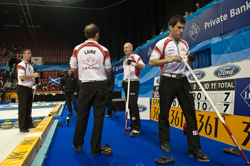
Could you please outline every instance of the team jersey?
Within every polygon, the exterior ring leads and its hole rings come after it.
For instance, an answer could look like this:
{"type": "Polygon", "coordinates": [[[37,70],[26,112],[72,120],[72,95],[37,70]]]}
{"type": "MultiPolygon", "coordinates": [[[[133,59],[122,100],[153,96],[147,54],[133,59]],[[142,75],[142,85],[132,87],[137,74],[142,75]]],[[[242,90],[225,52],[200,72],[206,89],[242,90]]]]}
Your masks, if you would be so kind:
{"type": "MultiPolygon", "coordinates": [[[[186,41],[180,39],[177,44],[176,41],[174,39],[167,37],[157,42],[151,55],[150,60],[153,59],[168,59],[174,56],[174,55],[185,56],[189,55],[189,47],[186,41]]],[[[186,70],[186,66],[184,62],[171,62],[173,63],[168,63],[164,65],[160,66],[160,71],[161,75],[163,73],[182,74],[185,74],[186,70]]]]}
{"type": "Polygon", "coordinates": [[[78,70],[79,80],[83,81],[106,80],[107,78],[105,70],[111,68],[110,57],[109,51],[104,47],[97,42],[95,41],[90,41],[88,40],[83,43],[79,45],[74,48],[72,56],[70,60],[70,64],[71,68],[78,68],[78,70]]]}
{"type": "Polygon", "coordinates": [[[20,85],[32,88],[32,87],[34,83],[34,79],[33,77],[25,80],[22,80],[18,77],[25,75],[30,75],[34,74],[34,72],[33,68],[31,64],[23,60],[23,61],[20,62],[17,66],[18,83],[18,85],[20,85]]]}
{"type": "MultiPolygon", "coordinates": [[[[145,67],[145,65],[139,55],[133,54],[131,55],[127,58],[126,56],[126,58],[123,62],[124,75],[123,80],[128,80],[129,72],[129,65],[126,64],[126,62],[128,59],[132,59],[138,63],[143,64],[145,67]]],[[[133,66],[131,65],[130,79],[133,80],[139,80],[140,74],[140,70],[137,66],[133,66]]]]}

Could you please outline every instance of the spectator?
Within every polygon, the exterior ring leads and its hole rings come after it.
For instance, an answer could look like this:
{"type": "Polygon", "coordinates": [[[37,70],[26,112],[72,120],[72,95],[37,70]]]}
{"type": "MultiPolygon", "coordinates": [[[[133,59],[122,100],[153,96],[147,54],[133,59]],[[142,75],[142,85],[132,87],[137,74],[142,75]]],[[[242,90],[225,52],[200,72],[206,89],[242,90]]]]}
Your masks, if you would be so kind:
{"type": "Polygon", "coordinates": [[[15,78],[16,78],[16,74],[14,68],[12,68],[10,74],[9,73],[10,78],[10,82],[13,83],[15,78]]]}
{"type": "Polygon", "coordinates": [[[6,69],[5,73],[6,81],[9,79],[10,75],[10,73],[8,69],[6,69]]]}
{"type": "Polygon", "coordinates": [[[2,89],[1,98],[1,103],[3,103],[4,102],[5,104],[5,94],[6,94],[4,90],[5,89],[2,89]]]}
{"type": "Polygon", "coordinates": [[[200,7],[199,3],[196,3],[197,12],[199,10],[200,8],[200,7]]]}
{"type": "Polygon", "coordinates": [[[115,78],[113,69],[111,67],[111,72],[109,75],[107,72],[107,79],[108,85],[107,83],[108,90],[107,101],[106,106],[108,107],[108,111],[107,112],[104,116],[105,117],[112,117],[112,115],[114,115],[118,110],[118,109],[114,103],[112,101],[112,94],[114,90],[114,88],[115,78]],[[113,114],[112,112],[113,110],[113,114]]]}
{"type": "Polygon", "coordinates": [[[17,50],[17,52],[21,52],[22,49],[20,48],[22,47],[18,47],[17,50]]]}
{"type": "Polygon", "coordinates": [[[44,74],[42,70],[40,70],[40,79],[43,79],[43,74],[44,74]]]}
{"type": "Polygon", "coordinates": [[[12,90],[15,90],[17,86],[17,80],[15,78],[12,85],[12,90]]]}
{"type": "Polygon", "coordinates": [[[74,76],[74,74],[71,69],[68,69],[68,73],[65,77],[61,77],[61,83],[64,88],[66,103],[67,101],[67,107],[69,112],[68,115],[73,115],[72,107],[71,102],[73,102],[74,108],[75,112],[76,110],[76,115],[78,115],[77,108],[77,103],[75,98],[75,94],[76,96],[79,90],[79,87],[78,80],[76,76],[74,76]]]}
{"type": "Polygon", "coordinates": [[[2,69],[1,72],[2,81],[5,82],[6,79],[5,74],[5,69],[2,69]]]}
{"type": "Polygon", "coordinates": [[[54,91],[55,87],[55,83],[52,83],[52,88],[54,91]]]}
{"type": "Polygon", "coordinates": [[[3,86],[3,83],[2,78],[1,76],[0,83],[0,88],[4,87],[3,86]]]}
{"type": "Polygon", "coordinates": [[[12,94],[11,99],[12,103],[15,103],[16,101],[14,94],[13,96],[12,94]]]}
{"type": "Polygon", "coordinates": [[[43,89],[47,89],[46,83],[44,81],[43,84],[43,89]]]}
{"type": "Polygon", "coordinates": [[[184,17],[182,18],[186,19],[190,14],[189,15],[188,11],[186,11],[184,17]]]}
{"type": "Polygon", "coordinates": [[[39,82],[38,86],[39,84],[39,89],[42,89],[42,82],[40,80],[39,82]]]}

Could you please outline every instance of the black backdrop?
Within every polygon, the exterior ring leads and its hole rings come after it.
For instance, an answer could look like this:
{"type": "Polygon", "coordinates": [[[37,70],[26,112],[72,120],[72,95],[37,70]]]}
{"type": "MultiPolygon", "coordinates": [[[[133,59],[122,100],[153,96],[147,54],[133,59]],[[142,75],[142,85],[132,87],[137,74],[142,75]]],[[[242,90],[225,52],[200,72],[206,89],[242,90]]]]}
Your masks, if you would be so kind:
{"type": "MultiPolygon", "coordinates": [[[[29,5],[29,9],[31,14],[34,25],[39,25],[44,29],[51,31],[58,34],[63,38],[70,42],[73,46],[79,44],[85,41],[86,39],[83,31],[86,25],[90,23],[94,23],[100,27],[101,34],[99,43],[107,47],[110,52],[112,61],[120,60],[124,56],[123,49],[123,43],[130,42],[134,45],[134,49],[151,39],[153,35],[158,35],[161,29],[167,30],[167,22],[172,15],[179,14],[185,15],[184,14],[186,10],[195,12],[196,10],[195,4],[199,2],[201,7],[212,1],[213,0],[125,0],[85,0],[77,3],[73,3],[65,6],[78,7],[83,7],[80,9],[71,8],[45,7],[41,7],[29,5]],[[115,3],[119,3],[113,6],[111,5],[115,3]],[[88,9],[82,9],[84,8],[90,8],[88,9]]],[[[24,25],[27,24],[23,16],[23,12],[20,5],[8,5],[1,4],[4,0],[0,0],[0,8],[4,12],[0,19],[1,29],[2,31],[4,25],[20,24],[20,20],[24,20],[24,25]]],[[[23,6],[25,11],[27,12],[26,6],[23,6]]]]}

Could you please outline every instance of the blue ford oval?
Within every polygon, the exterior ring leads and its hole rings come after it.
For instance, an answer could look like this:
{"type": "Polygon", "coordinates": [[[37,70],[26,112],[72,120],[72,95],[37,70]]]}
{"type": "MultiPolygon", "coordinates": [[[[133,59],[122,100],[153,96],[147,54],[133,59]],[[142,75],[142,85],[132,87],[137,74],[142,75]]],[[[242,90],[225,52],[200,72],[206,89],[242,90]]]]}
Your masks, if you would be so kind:
{"type": "Polygon", "coordinates": [[[230,77],[235,75],[240,72],[241,68],[239,66],[235,65],[231,65],[233,64],[229,65],[226,65],[219,67],[215,70],[213,74],[215,75],[213,76],[220,77],[230,77]]]}
{"type": "Polygon", "coordinates": [[[142,105],[138,105],[139,112],[143,112],[147,110],[147,107],[142,105]]]}
{"type": "MultiPolygon", "coordinates": [[[[195,74],[198,79],[199,80],[205,77],[206,73],[206,72],[201,70],[197,70],[193,72],[195,73],[195,74]]],[[[195,80],[192,74],[191,73],[188,75],[188,79],[191,80],[195,80]]]]}
{"type": "Polygon", "coordinates": [[[157,78],[156,83],[159,84],[160,82],[160,78],[157,78]]]}

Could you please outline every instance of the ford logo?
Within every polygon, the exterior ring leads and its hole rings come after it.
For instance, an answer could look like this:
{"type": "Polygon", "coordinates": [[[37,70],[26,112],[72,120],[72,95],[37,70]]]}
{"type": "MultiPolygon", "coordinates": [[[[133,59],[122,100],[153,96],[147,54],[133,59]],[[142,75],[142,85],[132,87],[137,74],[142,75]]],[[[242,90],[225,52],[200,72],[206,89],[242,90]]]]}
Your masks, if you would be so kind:
{"type": "MultiPolygon", "coordinates": [[[[199,80],[205,77],[206,74],[205,71],[200,70],[196,70],[195,72],[194,70],[194,73],[196,76],[198,80],[199,80]]],[[[195,80],[192,74],[191,73],[188,75],[188,79],[191,80],[195,80]]]]}
{"type": "Polygon", "coordinates": [[[156,81],[157,85],[158,84],[160,83],[160,79],[159,77],[156,81]]]}
{"type": "Polygon", "coordinates": [[[138,105],[139,112],[143,112],[147,110],[147,107],[142,105],[138,105]]]}
{"type": "Polygon", "coordinates": [[[235,75],[240,72],[241,68],[239,66],[235,65],[226,65],[219,67],[215,70],[213,74],[217,77],[230,77],[234,75],[235,75]]]}

